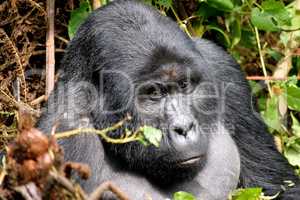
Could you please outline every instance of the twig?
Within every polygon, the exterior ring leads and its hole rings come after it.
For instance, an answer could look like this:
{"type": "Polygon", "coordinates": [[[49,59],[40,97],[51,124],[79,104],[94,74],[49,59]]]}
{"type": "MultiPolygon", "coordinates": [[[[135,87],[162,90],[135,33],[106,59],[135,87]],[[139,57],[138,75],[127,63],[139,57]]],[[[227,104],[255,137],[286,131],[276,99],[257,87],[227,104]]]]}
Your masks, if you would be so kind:
{"type": "Polygon", "coordinates": [[[81,134],[81,133],[94,134],[100,135],[106,142],[113,143],[121,144],[131,142],[136,141],[140,138],[138,138],[139,131],[134,132],[134,133],[127,137],[123,138],[112,138],[108,136],[107,135],[108,132],[113,131],[121,127],[121,125],[120,124],[116,124],[115,126],[107,128],[102,130],[98,130],[93,128],[81,128],[69,131],[62,132],[60,133],[56,133],[54,136],[58,139],[69,137],[81,134]]]}
{"type": "MultiPolygon", "coordinates": [[[[264,60],[262,53],[262,51],[260,41],[258,30],[256,27],[254,27],[256,38],[259,54],[262,68],[264,76],[266,77],[268,76],[267,73],[265,65],[264,60]]],[[[266,82],[270,96],[272,97],[273,96],[273,92],[272,92],[270,84],[268,80],[266,80],[266,82]]]]}
{"type": "Polygon", "coordinates": [[[6,166],[6,157],[5,154],[1,161],[2,169],[0,173],[0,184],[1,186],[3,182],[6,175],[7,175],[6,166]]]}
{"type": "MultiPolygon", "coordinates": [[[[46,53],[46,50],[38,50],[36,51],[35,51],[31,54],[34,56],[44,54],[46,53]]],[[[61,53],[65,53],[67,51],[64,49],[55,49],[55,52],[61,53]]]]}
{"type": "Polygon", "coordinates": [[[299,11],[300,11],[300,0],[296,0],[295,5],[296,10],[299,11]]]}
{"type": "Polygon", "coordinates": [[[0,39],[3,38],[4,42],[5,40],[9,48],[9,52],[10,50],[13,55],[14,55],[16,63],[18,66],[17,74],[21,77],[21,85],[24,92],[24,98],[26,103],[27,97],[27,87],[24,72],[24,68],[22,64],[21,59],[19,55],[19,53],[17,49],[4,30],[0,28],[0,39]]]}
{"type": "Polygon", "coordinates": [[[183,29],[186,34],[191,38],[192,38],[192,36],[189,31],[185,23],[180,19],[175,10],[173,7],[174,6],[169,7],[171,8],[171,10],[173,13],[176,19],[178,24],[179,24],[180,28],[183,29]]]}
{"type": "Polygon", "coordinates": [[[127,132],[125,133],[125,137],[119,138],[112,138],[108,136],[107,137],[107,133],[118,129],[127,121],[131,119],[131,117],[127,116],[126,118],[112,126],[101,130],[99,130],[92,128],[81,128],[69,131],[61,132],[62,133],[57,133],[54,135],[56,139],[59,139],[69,137],[83,133],[97,134],[101,136],[106,142],[113,143],[121,144],[135,141],[139,140],[139,134],[141,133],[140,129],[131,134],[131,132],[127,132]]]}
{"type": "Polygon", "coordinates": [[[43,95],[39,97],[30,102],[30,105],[33,106],[38,104],[46,100],[46,99],[45,95],[43,95]]]}
{"type": "Polygon", "coordinates": [[[92,9],[95,10],[100,7],[101,7],[101,0],[92,0],[92,9]]]}
{"type": "Polygon", "coordinates": [[[58,184],[71,193],[71,194],[75,196],[76,197],[80,197],[78,198],[84,200],[88,199],[87,198],[87,195],[80,189],[79,189],[75,186],[74,185],[70,180],[65,177],[61,175],[56,172],[50,171],[49,174],[50,178],[56,183],[58,184]]]}
{"type": "Polygon", "coordinates": [[[51,178],[52,179],[57,183],[59,184],[69,191],[69,192],[73,194],[74,192],[75,194],[76,189],[74,188],[72,183],[66,178],[62,176],[61,176],[57,173],[51,171],[50,170],[49,175],[51,178]]]}
{"type": "Polygon", "coordinates": [[[42,7],[36,2],[32,0],[29,0],[30,3],[45,15],[46,15],[46,13],[43,7],[42,7]]]}
{"type": "Polygon", "coordinates": [[[18,109],[23,108],[27,110],[27,111],[33,115],[38,117],[39,115],[40,117],[40,112],[39,112],[32,108],[27,104],[22,102],[17,102],[14,98],[10,97],[11,96],[7,94],[7,93],[0,89],[0,93],[2,93],[2,95],[0,97],[2,96],[4,98],[0,98],[0,99],[5,101],[9,103],[12,103],[14,107],[16,107],[18,109]]]}
{"type": "Polygon", "coordinates": [[[54,87],[54,83],[55,63],[55,53],[54,34],[54,25],[55,5],[55,0],[47,0],[47,12],[48,24],[48,28],[46,38],[46,96],[48,97],[54,87]]]}
{"type": "Polygon", "coordinates": [[[20,102],[21,101],[20,88],[20,79],[18,76],[13,84],[12,90],[13,88],[13,94],[16,100],[16,101],[20,102]]]}
{"type": "MultiPolygon", "coordinates": [[[[249,80],[267,80],[278,81],[276,80],[280,81],[283,81],[288,79],[288,77],[278,78],[271,76],[247,76],[246,79],[249,80]]],[[[297,79],[300,80],[300,76],[298,76],[297,79]]]]}
{"type": "Polygon", "coordinates": [[[191,16],[183,20],[184,23],[188,23],[190,20],[200,18],[199,16],[191,16]]]}
{"type": "Polygon", "coordinates": [[[102,183],[98,188],[97,187],[94,191],[89,197],[89,200],[96,200],[100,199],[102,195],[105,191],[109,190],[115,194],[121,200],[129,200],[129,199],[125,193],[121,191],[118,187],[111,182],[109,181],[102,183]]]}
{"type": "MultiPolygon", "coordinates": [[[[189,17],[185,10],[184,6],[182,2],[183,1],[175,1],[175,2],[177,6],[176,6],[178,9],[179,13],[183,19],[188,19],[189,17]]],[[[182,21],[185,22],[186,26],[187,24],[187,28],[189,32],[191,35],[192,36],[196,36],[196,34],[189,20],[185,21],[187,20],[182,21]]]]}
{"type": "Polygon", "coordinates": [[[66,44],[70,43],[69,42],[68,40],[56,34],[55,33],[55,37],[60,40],[66,44]]]}
{"type": "Polygon", "coordinates": [[[21,194],[23,198],[23,199],[28,200],[42,200],[41,196],[41,192],[40,191],[37,187],[33,182],[29,182],[29,183],[20,186],[14,187],[14,190],[21,194]]]}

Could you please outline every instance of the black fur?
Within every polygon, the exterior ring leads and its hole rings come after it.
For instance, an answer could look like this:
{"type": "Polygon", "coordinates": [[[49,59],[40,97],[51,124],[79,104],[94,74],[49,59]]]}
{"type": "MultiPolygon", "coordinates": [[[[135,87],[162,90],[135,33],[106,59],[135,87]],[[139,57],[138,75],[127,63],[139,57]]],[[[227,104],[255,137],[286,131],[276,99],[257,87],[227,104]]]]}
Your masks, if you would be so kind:
{"type": "MultiPolygon", "coordinates": [[[[211,42],[201,39],[192,40],[181,31],[175,22],[161,15],[154,9],[134,1],[116,1],[93,12],[80,27],[76,35],[71,41],[61,65],[60,77],[54,91],[50,97],[44,113],[38,123],[38,127],[48,134],[57,120],[60,125],[58,131],[70,130],[80,127],[92,127],[101,129],[120,121],[128,112],[134,119],[125,125],[128,129],[134,130],[145,123],[161,129],[165,132],[172,130],[163,125],[165,119],[159,117],[157,113],[152,114],[142,113],[136,106],[132,98],[136,96],[135,86],[158,76],[153,73],[170,64],[178,72],[189,69],[193,70],[193,75],[198,73],[198,83],[209,83],[215,86],[212,90],[217,93],[224,92],[221,99],[212,98],[198,100],[197,105],[203,110],[209,111],[217,107],[225,111],[206,115],[193,109],[189,111],[185,110],[181,113],[195,118],[197,127],[209,124],[221,123],[232,136],[236,145],[225,136],[223,144],[214,141],[211,135],[216,132],[211,130],[201,135],[198,145],[191,144],[188,152],[183,146],[183,152],[171,148],[172,144],[164,137],[160,148],[151,147],[145,147],[135,142],[123,145],[113,145],[101,142],[98,136],[84,134],[61,141],[67,160],[71,160],[88,163],[91,167],[93,174],[90,180],[80,182],[87,191],[91,191],[104,180],[113,180],[134,199],[138,200],[142,197],[136,193],[146,193],[156,200],[167,198],[174,192],[180,190],[190,191],[200,198],[207,193],[207,199],[221,200],[220,195],[213,198],[212,191],[227,193],[235,183],[234,177],[229,179],[228,185],[222,185],[227,177],[222,177],[219,181],[209,176],[219,170],[221,176],[226,176],[226,166],[239,178],[239,187],[263,187],[266,194],[273,195],[281,191],[280,200],[295,200],[300,198],[300,183],[292,168],[285,159],[276,149],[273,141],[273,137],[269,134],[265,125],[252,107],[250,89],[237,63],[222,49],[211,42]],[[192,151],[204,153],[207,159],[215,160],[215,164],[201,164],[186,168],[178,168],[170,164],[178,157],[190,156],[192,151]],[[288,180],[293,181],[296,186],[288,187],[284,184],[288,180]],[[219,155],[219,148],[210,149],[206,146],[219,146],[222,151],[219,155]],[[235,162],[241,162],[240,174],[235,162]],[[170,154],[164,157],[165,147],[170,154]],[[107,113],[103,110],[116,111],[107,113]],[[237,145],[240,157],[236,152],[237,145]],[[125,105],[125,109],[117,111],[125,105]],[[126,77],[118,73],[123,72],[126,77]]],[[[211,89],[201,87],[197,91],[196,100],[200,93],[209,94],[211,89]]],[[[123,129],[110,134],[116,137],[122,133],[123,129]]],[[[114,199],[110,193],[104,199],[114,199]]]]}

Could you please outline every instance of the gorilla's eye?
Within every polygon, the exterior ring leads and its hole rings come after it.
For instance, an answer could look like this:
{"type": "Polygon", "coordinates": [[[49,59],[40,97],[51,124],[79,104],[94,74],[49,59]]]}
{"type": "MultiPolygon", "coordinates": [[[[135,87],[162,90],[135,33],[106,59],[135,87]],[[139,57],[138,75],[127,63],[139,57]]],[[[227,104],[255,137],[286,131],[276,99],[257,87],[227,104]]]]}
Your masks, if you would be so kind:
{"type": "Polygon", "coordinates": [[[189,86],[190,85],[188,81],[186,80],[182,80],[178,82],[179,87],[182,89],[187,89],[189,86]]]}
{"type": "Polygon", "coordinates": [[[165,95],[161,89],[157,87],[150,87],[147,92],[147,96],[152,100],[158,100],[164,97],[165,95]]]}
{"type": "Polygon", "coordinates": [[[181,92],[186,93],[190,93],[192,92],[194,88],[193,87],[193,83],[192,83],[190,79],[190,81],[186,79],[182,79],[184,80],[180,80],[178,83],[179,88],[181,92]]]}
{"type": "Polygon", "coordinates": [[[141,87],[140,95],[144,98],[151,99],[149,100],[157,101],[164,97],[166,94],[166,93],[161,85],[153,84],[155,85],[149,85],[142,88],[141,87]]]}

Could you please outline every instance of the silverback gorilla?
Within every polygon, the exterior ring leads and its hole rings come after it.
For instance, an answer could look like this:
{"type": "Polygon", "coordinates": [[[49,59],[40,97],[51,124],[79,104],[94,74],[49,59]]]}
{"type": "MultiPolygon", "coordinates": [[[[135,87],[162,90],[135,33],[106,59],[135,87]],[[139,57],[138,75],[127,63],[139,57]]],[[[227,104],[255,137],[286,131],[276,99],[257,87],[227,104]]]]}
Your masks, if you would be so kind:
{"type": "MultiPolygon", "coordinates": [[[[86,181],[80,181],[81,186],[89,192],[106,180],[111,180],[134,200],[144,199],[148,195],[157,200],[169,199],[175,191],[185,191],[193,193],[198,199],[211,200],[225,200],[230,191],[238,187],[263,187],[265,194],[272,195],[280,192],[278,199],[287,200],[300,200],[300,183],[292,168],[281,154],[277,151],[272,138],[258,114],[252,106],[249,86],[237,63],[221,48],[204,39],[191,39],[170,19],[162,15],[154,9],[139,2],[126,0],[113,2],[93,12],[81,26],[70,43],[61,65],[60,77],[52,93],[37,126],[48,134],[55,123],[59,122],[58,132],[84,127],[100,129],[111,126],[124,118],[128,114],[132,116],[132,120],[127,122],[120,130],[110,133],[110,137],[120,137],[126,129],[135,130],[145,124],[162,130],[163,136],[159,147],[145,146],[137,142],[122,144],[111,144],[101,140],[97,135],[83,134],[60,141],[64,149],[66,159],[89,164],[92,171],[92,177],[86,181]],[[287,186],[286,181],[292,181],[295,186],[287,186]]],[[[118,199],[112,193],[106,192],[101,199],[108,200],[118,199]]]]}

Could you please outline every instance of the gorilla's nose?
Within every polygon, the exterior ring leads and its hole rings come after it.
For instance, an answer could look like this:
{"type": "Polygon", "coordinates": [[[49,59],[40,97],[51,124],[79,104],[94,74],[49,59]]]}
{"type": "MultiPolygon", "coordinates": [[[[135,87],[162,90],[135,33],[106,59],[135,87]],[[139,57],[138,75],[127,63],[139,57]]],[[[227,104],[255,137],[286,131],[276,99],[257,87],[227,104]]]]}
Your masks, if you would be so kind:
{"type": "Polygon", "coordinates": [[[193,129],[194,125],[194,122],[190,121],[189,122],[185,121],[181,121],[181,122],[173,124],[171,127],[171,132],[175,133],[179,135],[185,136],[185,137],[187,136],[189,131],[193,129]]]}

